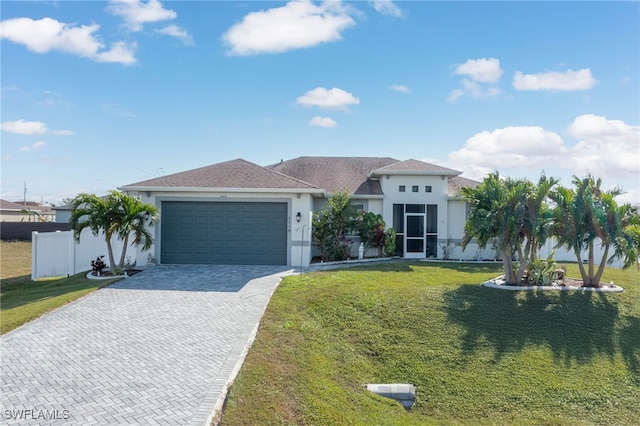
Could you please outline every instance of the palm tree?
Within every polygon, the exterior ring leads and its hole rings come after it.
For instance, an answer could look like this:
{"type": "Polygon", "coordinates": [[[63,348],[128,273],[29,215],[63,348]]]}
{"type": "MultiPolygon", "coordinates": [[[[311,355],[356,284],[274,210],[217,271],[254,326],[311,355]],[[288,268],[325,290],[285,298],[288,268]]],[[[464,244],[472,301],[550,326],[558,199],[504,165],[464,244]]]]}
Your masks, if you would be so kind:
{"type": "Polygon", "coordinates": [[[119,207],[118,209],[120,213],[117,228],[118,237],[123,241],[123,248],[118,266],[122,270],[125,260],[126,250],[130,237],[133,236],[132,245],[138,245],[143,242],[142,250],[147,250],[152,246],[153,238],[146,226],[147,220],[151,224],[155,223],[159,218],[159,213],[157,207],[153,205],[142,203],[140,199],[129,195],[123,192],[112,191],[111,195],[116,203],[119,207]]]}
{"type": "Polygon", "coordinates": [[[523,271],[515,271],[512,258],[514,253],[518,253],[521,263],[524,255],[521,245],[524,238],[522,227],[525,215],[525,206],[523,202],[529,186],[525,180],[500,179],[499,173],[495,172],[488,175],[481,184],[474,188],[462,188],[463,194],[470,206],[469,216],[465,225],[465,234],[461,243],[463,250],[473,239],[477,239],[477,243],[480,248],[484,248],[491,241],[496,240],[502,252],[504,271],[506,282],[512,284],[519,283],[522,277],[523,271]]]}
{"type": "Polygon", "coordinates": [[[146,228],[147,223],[152,224],[158,220],[159,216],[157,207],[153,205],[142,203],[140,199],[119,191],[113,190],[105,197],[99,197],[93,194],[80,194],[71,201],[72,212],[70,220],[70,225],[74,232],[74,238],[79,241],[82,230],[89,228],[97,236],[101,230],[104,234],[111,268],[116,266],[121,270],[124,266],[124,262],[130,235],[133,234],[132,246],[144,242],[143,249],[149,249],[152,243],[152,236],[146,228]],[[117,236],[124,242],[120,262],[116,265],[113,254],[112,241],[112,236],[117,236]]]}
{"type": "Polygon", "coordinates": [[[527,195],[526,203],[527,213],[526,219],[524,223],[524,230],[527,239],[530,243],[530,261],[536,261],[538,250],[544,245],[549,236],[552,225],[552,221],[553,217],[551,209],[547,202],[550,193],[554,186],[559,183],[559,179],[554,177],[546,177],[543,171],[536,186],[531,188],[531,191],[527,195]]]}
{"type": "Polygon", "coordinates": [[[629,204],[618,205],[614,198],[622,193],[618,188],[606,191],[601,188],[602,180],[589,175],[584,178],[573,177],[574,189],[559,187],[550,195],[556,205],[554,209],[554,235],[558,241],[557,247],[563,246],[575,252],[584,286],[598,286],[606,263],[621,257],[627,267],[637,261],[640,248],[638,238],[640,219],[637,209],[629,204]],[[594,247],[599,241],[604,251],[596,270],[594,247]],[[587,250],[587,269],[584,268],[581,252],[587,250]],[[609,250],[614,247],[614,253],[609,257],[609,250]]]}
{"type": "Polygon", "coordinates": [[[470,204],[471,210],[465,226],[465,235],[462,242],[463,249],[476,237],[479,247],[484,248],[489,241],[496,241],[502,253],[505,277],[508,284],[519,284],[529,263],[537,258],[537,252],[549,235],[551,215],[546,202],[549,192],[558,182],[558,178],[548,178],[542,173],[537,186],[525,179],[500,178],[499,174],[495,172],[486,177],[480,185],[475,188],[463,188],[463,194],[470,204]],[[512,260],[514,253],[518,256],[519,265],[516,271],[512,260]]]}

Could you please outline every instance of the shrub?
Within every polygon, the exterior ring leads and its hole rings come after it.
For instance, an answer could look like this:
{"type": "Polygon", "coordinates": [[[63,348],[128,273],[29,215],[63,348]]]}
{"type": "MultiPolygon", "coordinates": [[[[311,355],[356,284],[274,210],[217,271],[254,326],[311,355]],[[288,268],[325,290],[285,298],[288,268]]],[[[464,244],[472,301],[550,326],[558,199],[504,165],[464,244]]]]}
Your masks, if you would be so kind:
{"type": "Polygon", "coordinates": [[[91,261],[91,263],[92,271],[96,273],[96,275],[100,275],[101,271],[107,267],[106,263],[102,260],[105,256],[103,254],[102,256],[98,256],[96,259],[91,261]]]}
{"type": "Polygon", "coordinates": [[[319,213],[314,214],[312,223],[313,229],[313,244],[321,251],[321,257],[323,261],[343,260],[350,258],[351,248],[351,240],[346,237],[347,232],[355,226],[355,213],[350,203],[350,198],[346,190],[335,193],[328,199],[329,209],[324,209],[319,213]]]}

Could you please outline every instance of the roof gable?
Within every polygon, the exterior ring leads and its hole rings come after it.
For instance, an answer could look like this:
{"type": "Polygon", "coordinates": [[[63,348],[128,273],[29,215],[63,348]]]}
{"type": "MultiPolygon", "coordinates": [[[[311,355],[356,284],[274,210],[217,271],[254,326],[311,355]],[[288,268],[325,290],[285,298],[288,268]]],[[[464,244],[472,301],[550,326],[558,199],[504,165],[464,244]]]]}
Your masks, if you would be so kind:
{"type": "Polygon", "coordinates": [[[460,195],[461,188],[466,187],[474,188],[480,184],[480,182],[458,176],[455,176],[448,179],[448,195],[453,197],[460,195]]]}
{"type": "Polygon", "coordinates": [[[122,189],[167,188],[232,188],[255,189],[320,189],[310,184],[295,178],[241,159],[236,159],[225,162],[147,180],[124,186],[122,189]]]}
{"type": "Polygon", "coordinates": [[[299,157],[294,159],[280,162],[266,167],[312,184],[329,192],[335,192],[346,190],[352,195],[383,195],[379,181],[369,177],[372,170],[398,162],[398,160],[387,157],[299,157]]]}
{"type": "Polygon", "coordinates": [[[439,175],[456,176],[462,173],[460,171],[413,159],[398,162],[373,170],[371,174],[374,176],[389,174],[398,175],[439,175]]]}

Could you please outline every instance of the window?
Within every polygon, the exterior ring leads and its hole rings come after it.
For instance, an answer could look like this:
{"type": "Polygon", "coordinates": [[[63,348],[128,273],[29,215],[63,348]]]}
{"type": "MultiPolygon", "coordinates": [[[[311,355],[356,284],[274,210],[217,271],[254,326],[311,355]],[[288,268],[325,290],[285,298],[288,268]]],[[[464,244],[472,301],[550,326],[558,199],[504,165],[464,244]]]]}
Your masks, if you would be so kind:
{"type": "Polygon", "coordinates": [[[432,192],[432,186],[428,185],[426,186],[425,187],[425,192],[430,193],[432,192]]]}
{"type": "Polygon", "coordinates": [[[393,227],[396,233],[404,234],[404,211],[405,207],[404,204],[393,204],[393,227]]]}
{"type": "Polygon", "coordinates": [[[406,188],[405,189],[405,185],[400,185],[399,188],[399,192],[405,192],[406,188]]]}
{"type": "Polygon", "coordinates": [[[366,211],[365,208],[365,204],[360,202],[352,202],[351,205],[352,209],[359,213],[363,213],[366,211]]]}
{"type": "Polygon", "coordinates": [[[418,185],[414,185],[413,187],[412,185],[412,192],[417,192],[415,193],[419,192],[419,188],[418,185]]]}
{"type": "Polygon", "coordinates": [[[438,222],[438,205],[427,205],[427,233],[437,234],[438,222]]]}
{"type": "Polygon", "coordinates": [[[406,213],[425,213],[425,205],[423,204],[407,204],[406,207],[406,213]]]}

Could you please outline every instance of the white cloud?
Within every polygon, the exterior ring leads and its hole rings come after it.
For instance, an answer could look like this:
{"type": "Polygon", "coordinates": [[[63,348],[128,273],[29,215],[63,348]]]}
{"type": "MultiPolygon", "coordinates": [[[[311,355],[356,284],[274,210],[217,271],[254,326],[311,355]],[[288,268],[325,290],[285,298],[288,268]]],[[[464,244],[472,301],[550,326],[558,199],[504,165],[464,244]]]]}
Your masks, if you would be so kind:
{"type": "Polygon", "coordinates": [[[28,121],[21,119],[22,120],[4,122],[0,124],[0,129],[6,132],[23,135],[39,135],[43,134],[64,135],[71,135],[74,133],[70,130],[50,130],[45,123],[36,121],[28,121]]]}
{"type": "Polygon", "coordinates": [[[333,128],[337,126],[337,122],[334,120],[328,117],[314,116],[316,117],[311,118],[309,122],[310,125],[315,126],[327,128],[333,128]]]}
{"type": "Polygon", "coordinates": [[[455,89],[450,92],[448,99],[449,102],[452,103],[456,102],[460,97],[464,95],[464,90],[459,89],[455,89]]]}
{"type": "Polygon", "coordinates": [[[222,39],[230,48],[229,53],[233,55],[250,55],[266,53],[279,53],[291,50],[312,47],[322,43],[333,42],[341,39],[341,32],[355,25],[355,21],[349,15],[349,8],[342,5],[341,1],[326,1],[317,5],[308,0],[292,0],[284,6],[250,13],[245,16],[242,21],[234,25],[222,35],[222,39]]]}
{"type": "Polygon", "coordinates": [[[105,45],[93,34],[101,28],[98,24],[86,25],[67,24],[51,18],[44,18],[36,21],[30,18],[14,18],[0,22],[0,37],[25,46],[30,50],[36,53],[46,53],[53,50],[69,53],[99,62],[113,62],[128,65],[135,63],[134,51],[135,45],[130,45],[122,41],[114,43],[110,50],[104,50],[105,45]]]}
{"type": "Polygon", "coordinates": [[[637,177],[640,173],[640,126],[628,125],[620,120],[610,120],[605,117],[591,114],[586,114],[577,117],[567,128],[567,135],[580,140],[571,150],[573,167],[583,173],[589,171],[595,174],[618,176],[633,176],[637,177]]]}
{"type": "Polygon", "coordinates": [[[14,85],[11,85],[7,86],[2,86],[1,89],[2,92],[17,91],[19,90],[18,86],[14,85]]]}
{"type": "Polygon", "coordinates": [[[25,151],[25,152],[37,149],[46,145],[46,142],[41,140],[36,142],[31,145],[27,146],[24,146],[20,148],[19,147],[20,151],[25,151]]]}
{"type": "Polygon", "coordinates": [[[559,91],[564,91],[587,90],[593,88],[597,81],[592,75],[590,69],[586,68],[577,71],[569,70],[565,72],[550,72],[534,74],[524,74],[518,70],[514,75],[513,82],[513,87],[518,90],[525,90],[536,91],[540,90],[559,91]]]}
{"type": "Polygon", "coordinates": [[[97,53],[94,60],[97,62],[108,63],[113,63],[132,64],[136,62],[133,52],[138,45],[135,43],[128,44],[122,41],[120,41],[113,44],[111,50],[97,53]]]}
{"type": "Polygon", "coordinates": [[[466,94],[477,99],[495,98],[501,93],[500,89],[495,87],[504,71],[500,67],[500,61],[496,58],[482,58],[478,59],[470,59],[455,68],[454,74],[467,76],[461,82],[463,89],[455,89],[450,92],[448,99],[450,103],[457,101],[460,97],[466,94]]]}
{"type": "Polygon", "coordinates": [[[399,85],[395,84],[391,86],[390,85],[389,89],[394,91],[407,93],[411,93],[411,91],[409,87],[405,85],[399,85]]]}
{"type": "Polygon", "coordinates": [[[381,14],[398,18],[402,18],[404,14],[402,10],[394,3],[390,0],[373,0],[372,5],[377,12],[381,14]]]}
{"type": "Polygon", "coordinates": [[[543,169],[548,175],[561,177],[564,185],[571,186],[571,175],[583,176],[589,173],[601,178],[610,186],[619,185],[629,192],[619,199],[628,202],[640,202],[640,191],[638,177],[640,173],[640,126],[629,125],[620,120],[610,120],[605,117],[589,114],[585,114],[575,118],[565,131],[568,136],[577,139],[576,144],[563,140],[559,134],[536,126],[515,126],[480,132],[468,139],[462,148],[449,154],[448,160],[444,165],[464,172],[465,177],[480,180],[488,173],[494,170],[513,177],[525,177],[534,181],[543,169]]]}
{"type": "Polygon", "coordinates": [[[100,109],[105,113],[116,116],[120,117],[131,118],[136,118],[135,114],[126,108],[120,105],[116,104],[100,104],[100,109]]]}
{"type": "Polygon", "coordinates": [[[169,25],[169,26],[159,29],[153,31],[160,34],[167,35],[177,38],[182,41],[186,45],[192,45],[194,44],[192,36],[184,29],[176,25],[169,25]]]}
{"type": "Polygon", "coordinates": [[[640,206],[640,190],[635,189],[629,190],[625,190],[625,188],[621,189],[625,192],[615,198],[618,203],[629,203],[633,205],[637,205],[640,206]]]}
{"type": "Polygon", "coordinates": [[[504,71],[500,67],[500,61],[496,58],[481,58],[479,59],[468,59],[465,63],[460,65],[455,69],[454,73],[458,75],[465,75],[470,77],[472,81],[483,83],[497,83],[504,71]]]}
{"type": "Polygon", "coordinates": [[[297,98],[297,103],[307,107],[311,107],[316,106],[320,108],[337,109],[343,109],[350,105],[359,104],[360,100],[351,93],[338,88],[327,89],[322,87],[318,87],[307,92],[303,95],[297,98]]]}
{"type": "Polygon", "coordinates": [[[548,165],[557,163],[566,149],[563,144],[563,140],[558,134],[536,126],[511,126],[509,127],[478,133],[467,140],[463,148],[450,154],[448,159],[453,163],[465,165],[461,170],[467,170],[470,165],[480,166],[490,170],[506,167],[543,168],[548,165]]]}
{"type": "Polygon", "coordinates": [[[111,0],[106,9],[114,15],[122,17],[125,23],[125,27],[129,30],[135,32],[143,30],[143,24],[175,19],[177,15],[175,11],[164,8],[162,4],[157,0],[149,0],[146,3],[140,0],[111,0]]]}

